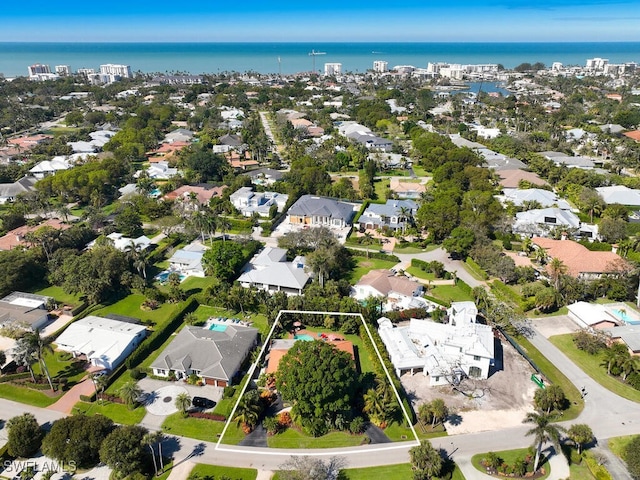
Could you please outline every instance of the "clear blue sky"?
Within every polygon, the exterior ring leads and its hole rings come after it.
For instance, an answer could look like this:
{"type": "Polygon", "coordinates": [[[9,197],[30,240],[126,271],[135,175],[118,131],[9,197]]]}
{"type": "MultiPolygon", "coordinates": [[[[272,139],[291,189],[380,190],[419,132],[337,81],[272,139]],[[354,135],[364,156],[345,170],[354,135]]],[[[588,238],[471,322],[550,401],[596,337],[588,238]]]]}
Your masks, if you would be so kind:
{"type": "Polygon", "coordinates": [[[214,0],[177,1],[159,0],[116,0],[97,2],[90,0],[70,0],[63,2],[36,0],[24,3],[6,0],[0,9],[0,41],[210,41],[269,41],[276,42],[299,41],[518,41],[640,41],[640,0],[440,0],[400,0],[396,1],[360,0],[283,1],[255,0],[226,1],[214,0]]]}

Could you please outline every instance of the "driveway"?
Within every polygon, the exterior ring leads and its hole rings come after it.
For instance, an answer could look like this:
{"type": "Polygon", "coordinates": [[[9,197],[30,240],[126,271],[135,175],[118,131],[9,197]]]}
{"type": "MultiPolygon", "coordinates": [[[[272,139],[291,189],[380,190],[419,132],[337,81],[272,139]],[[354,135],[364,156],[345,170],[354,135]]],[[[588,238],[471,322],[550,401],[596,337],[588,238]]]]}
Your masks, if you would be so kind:
{"type": "Polygon", "coordinates": [[[157,398],[161,396],[163,392],[168,392],[167,387],[171,387],[175,390],[186,391],[191,398],[198,396],[207,398],[217,403],[222,399],[223,387],[216,387],[207,385],[201,386],[190,385],[182,381],[171,382],[147,378],[143,378],[138,382],[138,386],[142,389],[144,393],[153,397],[157,398]]]}
{"type": "Polygon", "coordinates": [[[95,386],[92,380],[85,376],[85,379],[75,385],[68,391],[56,402],[48,407],[48,409],[71,415],[74,405],[80,401],[80,396],[91,396],[95,391],[95,386]]]}

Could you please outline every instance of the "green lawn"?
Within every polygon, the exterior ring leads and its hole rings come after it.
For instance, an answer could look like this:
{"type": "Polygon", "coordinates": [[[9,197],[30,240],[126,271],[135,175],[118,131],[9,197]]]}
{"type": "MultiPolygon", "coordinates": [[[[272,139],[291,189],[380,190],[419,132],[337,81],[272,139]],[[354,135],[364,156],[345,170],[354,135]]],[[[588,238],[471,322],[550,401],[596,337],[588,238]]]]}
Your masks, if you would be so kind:
{"type": "MultiPolygon", "coordinates": [[[[162,424],[162,428],[165,433],[193,438],[204,441],[213,442],[217,442],[224,428],[225,422],[189,417],[185,417],[179,412],[168,416],[162,424]]],[[[226,432],[224,438],[224,443],[236,445],[245,437],[243,431],[232,422],[226,432]]]]}
{"type": "MultiPolygon", "coordinates": [[[[46,353],[44,358],[48,369],[52,379],[56,379],[67,378],[70,387],[79,382],[87,373],[85,369],[86,364],[71,357],[71,353],[65,352],[57,351],[52,353],[46,353]]],[[[34,373],[41,374],[40,363],[33,364],[34,373]]]]}
{"type": "Polygon", "coordinates": [[[386,198],[386,193],[390,186],[390,179],[375,179],[374,182],[374,189],[377,200],[381,200],[384,202],[386,198]]]}
{"type": "Polygon", "coordinates": [[[58,304],[62,304],[71,305],[75,306],[80,304],[81,302],[78,294],[71,294],[64,291],[61,287],[57,286],[49,286],[36,291],[32,292],[39,295],[48,296],[54,298],[58,304]]]}
{"type": "Polygon", "coordinates": [[[364,435],[353,435],[343,432],[332,432],[320,437],[311,437],[306,435],[295,428],[289,428],[281,433],[267,438],[268,446],[272,448],[298,448],[302,449],[313,448],[332,448],[356,446],[361,445],[364,438],[364,435]]]}
{"type": "Polygon", "coordinates": [[[472,296],[464,291],[456,285],[439,285],[431,288],[427,294],[427,295],[432,296],[447,302],[468,301],[473,301],[474,299],[472,296]]]}
{"type": "MultiPolygon", "coordinates": [[[[511,465],[519,458],[525,457],[528,453],[529,448],[522,448],[513,450],[494,452],[508,464],[511,465]]],[[[481,463],[482,459],[486,456],[488,452],[474,455],[471,460],[474,467],[482,473],[486,473],[486,468],[481,463]]],[[[540,467],[545,469],[545,475],[535,478],[543,480],[550,476],[551,470],[548,461],[543,462],[540,467]]],[[[501,476],[495,476],[495,478],[506,478],[501,476]]]]}
{"type": "Polygon", "coordinates": [[[623,458],[623,454],[627,446],[636,435],[628,435],[630,436],[625,436],[610,438],[608,441],[608,445],[611,451],[619,458],[623,458]]]}
{"type": "Polygon", "coordinates": [[[189,294],[197,293],[204,290],[208,287],[214,285],[218,283],[217,279],[213,277],[198,277],[190,276],[183,281],[180,286],[183,291],[189,292],[189,294]]]}
{"type": "Polygon", "coordinates": [[[596,355],[591,355],[576,348],[573,342],[571,334],[564,334],[551,337],[548,339],[586,373],[601,385],[616,394],[634,402],[640,402],[640,392],[632,387],[623,383],[619,380],[607,374],[606,369],[600,366],[603,360],[602,354],[596,355]]]}
{"type": "Polygon", "coordinates": [[[348,278],[349,282],[353,284],[357,283],[364,275],[373,270],[380,269],[392,269],[398,262],[381,259],[356,256],[354,258],[358,263],[348,278]]]}
{"type": "Polygon", "coordinates": [[[412,167],[413,170],[418,177],[425,177],[430,176],[430,175],[422,166],[416,165],[414,164],[412,167]]]}
{"type": "MultiPolygon", "coordinates": [[[[414,440],[414,435],[410,428],[406,427],[404,422],[401,424],[393,422],[384,429],[384,433],[393,441],[407,441],[414,440]]],[[[437,425],[433,430],[426,428],[424,432],[418,423],[414,427],[419,439],[430,439],[440,437],[447,436],[447,432],[442,425],[437,425]]]]}
{"type": "Polygon", "coordinates": [[[80,401],[74,405],[74,412],[93,415],[97,414],[101,414],[120,424],[134,425],[139,423],[145,417],[146,410],[143,406],[139,406],[133,410],[124,404],[113,403],[105,401],[103,405],[100,401],[89,403],[80,401]]]}
{"type": "MultiPolygon", "coordinates": [[[[195,311],[195,313],[200,320],[205,320],[211,317],[240,318],[242,317],[242,315],[232,311],[219,307],[215,307],[204,305],[200,305],[195,311]]],[[[261,314],[250,314],[250,319],[242,318],[253,323],[253,327],[258,328],[263,335],[267,334],[270,327],[268,324],[267,318],[261,314]]]]}
{"type": "Polygon", "coordinates": [[[436,280],[434,273],[426,272],[417,267],[412,267],[407,268],[406,272],[415,277],[426,280],[436,280]]]}
{"type": "Polygon", "coordinates": [[[58,392],[58,396],[52,397],[40,391],[30,389],[6,383],[2,383],[0,386],[0,397],[5,399],[38,407],[46,407],[56,402],[61,397],[61,392],[58,392]]]}
{"type": "Polygon", "coordinates": [[[229,478],[235,480],[255,480],[257,477],[257,470],[249,468],[226,467],[204,464],[198,464],[190,471],[190,476],[198,475],[201,478],[208,477],[214,479],[229,478]]]}
{"type": "Polygon", "coordinates": [[[393,252],[399,254],[414,254],[433,251],[441,246],[437,244],[429,244],[424,248],[409,243],[403,247],[397,242],[393,251],[393,252]]]}
{"type": "MultiPolygon", "coordinates": [[[[405,464],[389,465],[363,468],[345,469],[340,472],[345,480],[369,480],[373,478],[383,478],[386,480],[406,480],[412,478],[413,472],[410,464],[405,464]]],[[[464,476],[458,467],[456,466],[451,478],[451,480],[465,480],[464,476]]]]}
{"type": "Polygon", "coordinates": [[[563,412],[562,421],[572,420],[578,417],[584,408],[584,402],[578,390],[560,370],[537,350],[526,338],[518,337],[517,341],[519,344],[538,367],[551,382],[560,386],[565,394],[570,404],[570,408],[563,412]]]}
{"type": "Polygon", "coordinates": [[[110,313],[127,316],[139,319],[144,322],[149,321],[156,325],[165,323],[176,308],[177,304],[164,303],[158,309],[147,311],[141,309],[140,307],[146,297],[141,294],[131,294],[116,303],[104,307],[92,313],[97,316],[104,316],[110,313]]]}

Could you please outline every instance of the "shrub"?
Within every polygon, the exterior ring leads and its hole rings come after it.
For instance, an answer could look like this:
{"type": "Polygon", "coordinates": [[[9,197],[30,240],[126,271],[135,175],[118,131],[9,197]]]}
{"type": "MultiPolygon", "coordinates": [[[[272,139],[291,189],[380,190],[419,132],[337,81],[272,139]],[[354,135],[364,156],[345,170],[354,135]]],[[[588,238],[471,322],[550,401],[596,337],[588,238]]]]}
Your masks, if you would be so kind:
{"type": "Polygon", "coordinates": [[[365,423],[363,418],[359,416],[357,416],[350,422],[349,427],[349,431],[353,434],[359,434],[363,432],[364,431],[365,423]]]}
{"type": "Polygon", "coordinates": [[[232,398],[235,393],[235,387],[233,386],[226,386],[228,387],[224,387],[223,394],[223,398],[232,398]]]}
{"type": "Polygon", "coordinates": [[[198,418],[224,422],[228,419],[223,415],[212,413],[193,411],[195,412],[188,412],[188,417],[198,418]]]}
{"type": "Polygon", "coordinates": [[[136,367],[130,370],[129,371],[130,377],[135,380],[139,380],[145,377],[146,375],[140,368],[136,367]]]}

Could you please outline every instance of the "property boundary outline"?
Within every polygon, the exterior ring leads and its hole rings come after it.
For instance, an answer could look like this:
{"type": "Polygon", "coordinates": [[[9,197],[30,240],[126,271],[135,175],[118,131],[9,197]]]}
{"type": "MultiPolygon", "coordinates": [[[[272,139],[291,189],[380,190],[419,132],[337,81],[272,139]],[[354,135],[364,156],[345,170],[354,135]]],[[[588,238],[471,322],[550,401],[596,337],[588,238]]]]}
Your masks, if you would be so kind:
{"type": "MultiPolygon", "coordinates": [[[[277,326],[280,322],[280,317],[284,314],[302,314],[350,316],[359,318],[363,325],[385,373],[404,416],[413,434],[417,446],[421,443],[414,426],[390,374],[369,328],[364,319],[363,315],[358,313],[294,310],[280,310],[264,342],[257,358],[248,371],[248,377],[229,416],[215,447],[215,451],[222,451],[263,455],[269,455],[292,456],[291,452],[273,448],[268,451],[251,447],[223,446],[222,441],[239,405],[240,401],[245,393],[251,381],[277,326]]],[[[364,448],[356,451],[351,446],[349,451],[341,453],[346,454],[368,453],[378,451],[385,451],[395,449],[407,449],[406,443],[405,443],[394,446],[388,446],[376,448],[364,448]]],[[[336,453],[334,449],[328,449],[324,452],[309,452],[304,449],[300,449],[300,455],[313,456],[323,456],[336,453]]]]}

